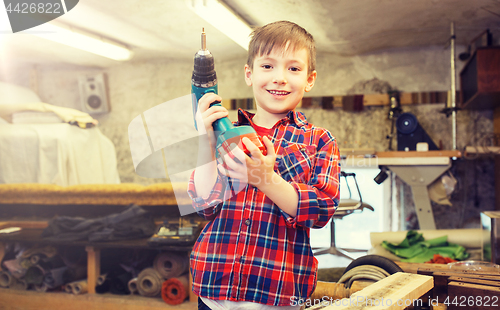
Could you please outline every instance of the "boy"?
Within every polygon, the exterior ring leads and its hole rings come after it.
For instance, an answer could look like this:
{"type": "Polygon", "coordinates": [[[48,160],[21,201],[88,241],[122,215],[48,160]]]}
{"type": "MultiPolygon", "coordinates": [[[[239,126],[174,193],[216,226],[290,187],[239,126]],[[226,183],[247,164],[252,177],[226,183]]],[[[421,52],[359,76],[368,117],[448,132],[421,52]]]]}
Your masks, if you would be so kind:
{"type": "Polygon", "coordinates": [[[228,154],[222,154],[223,163],[217,164],[214,154],[215,141],[212,124],[215,120],[228,115],[227,110],[219,106],[209,107],[210,103],[222,98],[210,92],[199,100],[198,128],[204,128],[210,139],[199,143],[208,143],[213,154],[199,154],[200,158],[211,155],[212,163],[197,167],[189,183],[188,191],[199,214],[210,221],[203,230],[194,247],[191,256],[191,270],[193,278],[193,290],[199,297],[199,309],[301,309],[297,302],[310,296],[316,285],[317,261],[310,248],[309,229],[325,226],[338,206],[340,169],[337,142],[328,131],[309,124],[302,113],[294,111],[305,93],[311,90],[316,78],[314,40],[308,32],[294,23],[281,21],[258,28],[252,34],[248,60],[245,66],[245,81],[253,90],[257,109],[255,115],[239,109],[237,125],[252,125],[263,139],[268,154],[264,156],[248,138],[241,139],[252,155],[247,155],[237,146],[228,154]]]}

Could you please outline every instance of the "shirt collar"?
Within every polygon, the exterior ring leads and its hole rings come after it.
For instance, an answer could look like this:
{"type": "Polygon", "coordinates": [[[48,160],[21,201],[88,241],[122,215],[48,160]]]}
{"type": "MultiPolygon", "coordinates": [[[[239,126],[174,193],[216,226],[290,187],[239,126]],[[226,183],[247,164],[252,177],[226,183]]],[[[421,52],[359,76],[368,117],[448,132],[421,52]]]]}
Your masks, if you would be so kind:
{"type": "MultiPolygon", "coordinates": [[[[302,112],[298,112],[294,110],[292,110],[287,113],[284,119],[286,119],[290,121],[290,123],[294,123],[299,127],[301,127],[307,125],[308,123],[305,116],[302,112]]],[[[244,110],[240,108],[239,110],[238,108],[238,125],[253,125],[253,123],[252,118],[253,118],[255,114],[244,110]]]]}

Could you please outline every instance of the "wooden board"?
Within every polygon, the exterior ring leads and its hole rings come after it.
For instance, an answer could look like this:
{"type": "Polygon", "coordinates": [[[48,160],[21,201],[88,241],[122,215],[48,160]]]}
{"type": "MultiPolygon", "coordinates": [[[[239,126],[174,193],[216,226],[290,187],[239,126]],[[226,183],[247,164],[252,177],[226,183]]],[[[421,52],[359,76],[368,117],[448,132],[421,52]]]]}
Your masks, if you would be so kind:
{"type": "Polygon", "coordinates": [[[440,150],[434,151],[396,151],[378,152],[377,151],[375,155],[380,158],[395,157],[449,157],[449,158],[453,157],[457,157],[457,158],[461,157],[461,152],[452,150],[440,150]]]}
{"type": "Polygon", "coordinates": [[[0,222],[0,229],[12,227],[19,227],[25,229],[43,229],[47,227],[49,222],[45,221],[6,221],[4,222],[0,222]]]}
{"type": "Polygon", "coordinates": [[[91,294],[76,295],[59,292],[49,292],[45,293],[33,291],[25,291],[10,289],[4,289],[0,288],[0,309],[5,310],[64,310],[68,309],[75,310],[168,310],[193,310],[197,309],[197,303],[187,302],[175,306],[166,304],[161,298],[150,298],[134,295],[119,295],[105,294],[101,295],[91,294]]]}
{"type": "Polygon", "coordinates": [[[448,286],[448,299],[443,301],[448,306],[448,310],[462,309],[473,310],[483,310],[498,309],[500,306],[500,287],[497,287],[475,284],[460,282],[450,282],[448,286]]]}
{"type": "Polygon", "coordinates": [[[389,309],[394,310],[407,308],[409,306],[416,305],[420,297],[433,288],[433,280],[432,276],[413,274],[398,272],[369,286],[362,290],[351,295],[350,298],[330,302],[329,306],[322,308],[325,310],[371,309],[384,310],[389,309]]]}

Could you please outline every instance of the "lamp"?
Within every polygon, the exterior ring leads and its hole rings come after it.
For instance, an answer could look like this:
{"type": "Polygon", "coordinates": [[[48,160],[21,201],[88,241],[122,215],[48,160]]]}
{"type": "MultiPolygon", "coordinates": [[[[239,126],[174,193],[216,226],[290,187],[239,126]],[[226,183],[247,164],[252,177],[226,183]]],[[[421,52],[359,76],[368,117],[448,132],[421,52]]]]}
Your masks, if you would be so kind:
{"type": "Polygon", "coordinates": [[[45,23],[34,28],[29,33],[36,36],[89,52],[115,60],[122,61],[130,59],[132,55],[132,51],[128,49],[125,45],[115,42],[98,35],[87,33],[69,26],[60,24],[56,25],[52,23],[45,23]]]}
{"type": "Polygon", "coordinates": [[[216,0],[186,0],[187,4],[193,11],[210,24],[223,33],[239,45],[247,51],[250,39],[249,36],[252,31],[250,27],[242,18],[220,1],[216,0]]]}

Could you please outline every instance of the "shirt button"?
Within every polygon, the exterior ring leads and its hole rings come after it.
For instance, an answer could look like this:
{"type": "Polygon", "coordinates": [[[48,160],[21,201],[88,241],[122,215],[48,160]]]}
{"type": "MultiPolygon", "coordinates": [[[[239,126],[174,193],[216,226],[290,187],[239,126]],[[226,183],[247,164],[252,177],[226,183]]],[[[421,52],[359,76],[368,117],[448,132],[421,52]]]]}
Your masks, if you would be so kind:
{"type": "Polygon", "coordinates": [[[246,219],[245,221],[245,225],[250,226],[251,222],[251,220],[250,219],[246,219]]]}

